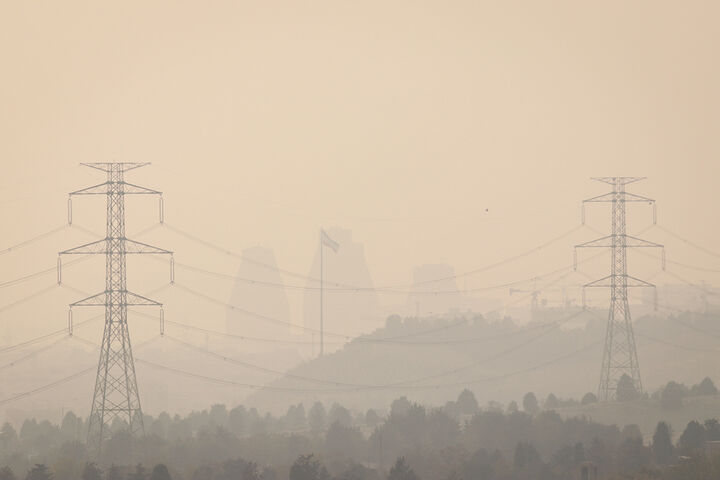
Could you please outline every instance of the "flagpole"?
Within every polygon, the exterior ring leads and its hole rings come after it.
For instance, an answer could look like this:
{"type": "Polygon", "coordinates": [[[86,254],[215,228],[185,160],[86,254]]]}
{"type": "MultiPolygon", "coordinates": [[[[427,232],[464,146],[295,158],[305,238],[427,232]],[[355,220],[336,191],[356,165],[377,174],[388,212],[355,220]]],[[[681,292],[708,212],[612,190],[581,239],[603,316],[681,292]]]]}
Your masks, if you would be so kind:
{"type": "Polygon", "coordinates": [[[321,229],[319,238],[320,242],[319,249],[320,247],[320,356],[322,357],[324,353],[324,336],[323,313],[323,291],[324,287],[323,276],[323,242],[322,229],[321,229]]]}

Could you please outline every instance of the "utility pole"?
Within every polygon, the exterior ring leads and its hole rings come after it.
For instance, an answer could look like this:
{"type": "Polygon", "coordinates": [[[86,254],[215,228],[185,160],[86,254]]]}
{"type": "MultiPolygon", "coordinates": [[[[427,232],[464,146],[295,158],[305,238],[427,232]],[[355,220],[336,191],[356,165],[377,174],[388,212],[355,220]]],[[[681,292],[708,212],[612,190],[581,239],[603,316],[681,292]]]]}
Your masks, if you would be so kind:
{"type": "MultiPolygon", "coordinates": [[[[70,193],[70,199],[77,195],[106,195],[107,202],[106,238],[64,251],[58,255],[83,254],[104,254],[106,259],[106,279],[105,288],[102,292],[71,304],[70,308],[82,306],[105,306],[105,323],[90,416],[88,422],[87,450],[98,459],[104,442],[110,435],[110,426],[115,419],[122,421],[131,435],[144,434],[144,428],[127,320],[127,306],[162,306],[160,303],[128,291],[126,283],[126,254],[172,254],[172,252],[125,238],[125,195],[135,194],[162,195],[161,192],[125,182],[124,172],[144,166],[149,163],[92,163],[83,165],[107,173],[107,182],[70,193]]],[[[162,199],[160,219],[162,223],[162,199]]]]}
{"type": "MultiPolygon", "coordinates": [[[[602,177],[592,179],[612,185],[612,192],[588,199],[583,201],[582,222],[585,223],[584,207],[586,203],[612,203],[612,234],[592,241],[576,245],[575,248],[611,248],[611,271],[610,275],[584,285],[582,289],[589,287],[599,287],[610,288],[611,296],[598,394],[599,401],[611,401],[617,399],[618,382],[623,375],[627,375],[632,381],[635,390],[639,393],[643,391],[627,293],[628,287],[648,287],[655,288],[655,285],[627,274],[627,248],[646,247],[665,248],[661,245],[626,234],[626,203],[633,202],[653,204],[653,223],[656,222],[655,200],[626,192],[624,186],[644,179],[646,177],[602,177]]],[[[663,270],[665,263],[663,250],[663,270]]]]}

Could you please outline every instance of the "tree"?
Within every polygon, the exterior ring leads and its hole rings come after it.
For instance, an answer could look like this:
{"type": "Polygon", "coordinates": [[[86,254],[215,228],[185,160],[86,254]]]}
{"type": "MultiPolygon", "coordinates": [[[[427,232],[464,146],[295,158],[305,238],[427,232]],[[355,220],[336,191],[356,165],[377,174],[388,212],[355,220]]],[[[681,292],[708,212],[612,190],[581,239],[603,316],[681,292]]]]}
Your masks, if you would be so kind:
{"type": "Polygon", "coordinates": [[[191,480],[213,480],[214,476],[213,470],[210,466],[206,465],[202,465],[195,470],[192,475],[191,480]]]}
{"type": "Polygon", "coordinates": [[[379,415],[377,414],[375,410],[371,409],[369,409],[366,414],[365,417],[365,421],[366,425],[370,427],[374,427],[379,424],[381,420],[379,415]]]}
{"type": "Polygon", "coordinates": [[[16,477],[12,469],[8,466],[3,466],[5,467],[0,468],[0,480],[16,480],[16,477]]]}
{"type": "Polygon", "coordinates": [[[412,405],[410,401],[404,396],[394,400],[391,405],[391,413],[390,411],[391,416],[401,416],[405,415],[409,412],[412,405]]]}
{"type": "Polygon", "coordinates": [[[119,467],[114,464],[111,464],[111,465],[107,471],[106,478],[106,480],[121,480],[122,478],[121,471],[119,467]]]}
{"type": "MultiPolygon", "coordinates": [[[[172,480],[172,479],[167,468],[164,464],[157,464],[153,469],[150,476],[150,480],[172,480]]],[[[244,478],[241,480],[245,480],[244,478]]]]}
{"type": "Polygon", "coordinates": [[[682,407],[682,401],[685,394],[685,387],[682,385],[674,381],[670,381],[662,390],[660,394],[660,407],[667,409],[678,409],[682,407]]]}
{"type": "Polygon", "coordinates": [[[404,457],[398,457],[393,467],[391,467],[387,480],[419,480],[419,477],[415,473],[412,468],[408,465],[404,457]]]}
{"type": "Polygon", "coordinates": [[[633,379],[624,373],[618,381],[616,389],[616,397],[619,402],[625,402],[635,400],[639,397],[639,394],[634,383],[633,379]]]}
{"type": "Polygon", "coordinates": [[[325,429],[326,419],[326,412],[323,404],[319,402],[315,402],[311,408],[308,414],[308,423],[312,432],[316,434],[323,431],[325,429]]]}
{"type": "Polygon", "coordinates": [[[18,437],[16,432],[11,423],[5,422],[0,430],[0,445],[2,445],[2,450],[7,452],[11,445],[16,441],[18,437]]]}
{"type": "Polygon", "coordinates": [[[530,467],[537,466],[541,461],[539,454],[533,445],[527,442],[519,442],[516,446],[513,459],[515,467],[521,470],[530,467]]]}
{"type": "Polygon", "coordinates": [[[507,408],[507,412],[508,414],[512,414],[517,412],[519,411],[519,407],[516,401],[514,400],[513,400],[508,404],[507,408]]]}
{"type": "Polygon", "coordinates": [[[94,462],[90,462],[85,464],[83,471],[81,476],[82,480],[102,480],[102,471],[94,462]]]}
{"type": "Polygon", "coordinates": [[[456,402],[456,406],[460,414],[471,415],[477,412],[479,408],[478,403],[474,394],[474,393],[467,389],[464,389],[460,394],[456,402]]]}
{"type": "Polygon", "coordinates": [[[697,385],[693,385],[692,390],[693,394],[698,395],[717,395],[718,391],[712,380],[708,377],[706,377],[697,385]]]}
{"type": "Polygon", "coordinates": [[[669,425],[662,421],[657,424],[656,430],[653,436],[652,448],[652,452],[656,463],[662,465],[670,464],[673,454],[673,449],[674,449],[671,438],[672,434],[669,425]]]}
{"type": "Polygon", "coordinates": [[[354,428],[346,426],[336,420],[328,429],[325,440],[326,445],[325,449],[328,455],[331,455],[337,458],[361,458],[364,445],[364,439],[361,432],[354,428]]]}
{"type": "Polygon", "coordinates": [[[642,432],[637,424],[629,424],[624,426],[621,432],[623,438],[625,439],[632,438],[630,439],[639,438],[643,439],[642,432]]]}
{"type": "Polygon", "coordinates": [[[598,400],[596,395],[592,392],[588,392],[583,396],[581,401],[581,405],[585,406],[590,404],[597,403],[598,400]]]}
{"type": "Polygon", "coordinates": [[[352,416],[349,410],[337,403],[334,403],[331,408],[327,417],[327,423],[331,425],[337,422],[344,426],[348,427],[352,425],[352,416]]]}
{"type": "Polygon", "coordinates": [[[311,454],[309,455],[301,455],[293,464],[290,469],[289,480],[329,480],[330,477],[324,465],[323,465],[311,454]]]}
{"type": "Polygon", "coordinates": [[[37,464],[29,470],[25,480],[52,480],[52,475],[44,464],[37,464]]]}
{"type": "Polygon", "coordinates": [[[678,440],[678,447],[686,453],[691,453],[700,449],[705,441],[705,430],[699,422],[694,420],[689,422],[686,428],[678,440]]]}
{"type": "Polygon", "coordinates": [[[547,410],[553,410],[559,407],[559,402],[556,396],[552,393],[550,393],[546,399],[544,404],[544,408],[547,410]]]}
{"type": "Polygon", "coordinates": [[[532,392],[527,392],[523,398],[523,410],[527,413],[533,415],[538,412],[539,408],[538,401],[534,393],[532,392]]]}
{"type": "Polygon", "coordinates": [[[709,419],[704,422],[704,427],[707,441],[720,441],[720,423],[717,419],[713,418],[714,419],[709,419]]]}
{"type": "Polygon", "coordinates": [[[363,466],[363,465],[354,463],[344,471],[338,476],[335,478],[338,480],[369,480],[379,478],[376,471],[363,466]]]}
{"type": "Polygon", "coordinates": [[[147,472],[144,466],[140,463],[138,463],[135,468],[135,471],[129,474],[128,476],[128,480],[144,480],[148,477],[147,472]]]}
{"type": "Polygon", "coordinates": [[[217,480],[259,480],[259,474],[258,465],[254,462],[249,462],[242,458],[237,458],[237,459],[226,461],[222,467],[222,474],[217,477],[217,480]]]}
{"type": "Polygon", "coordinates": [[[620,445],[617,453],[618,459],[618,463],[622,470],[627,471],[635,471],[648,463],[650,453],[643,443],[642,437],[627,437],[620,445]]]}

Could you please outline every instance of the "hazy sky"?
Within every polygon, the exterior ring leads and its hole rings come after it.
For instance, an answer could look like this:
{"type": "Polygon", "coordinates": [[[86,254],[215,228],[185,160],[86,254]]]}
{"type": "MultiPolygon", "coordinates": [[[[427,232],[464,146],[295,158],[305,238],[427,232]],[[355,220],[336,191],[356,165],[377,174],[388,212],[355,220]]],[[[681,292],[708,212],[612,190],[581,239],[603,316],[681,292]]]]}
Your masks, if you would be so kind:
{"type": "MultiPolygon", "coordinates": [[[[336,1],[287,1],[9,2],[0,3],[0,156],[4,168],[0,180],[1,249],[61,224],[65,220],[66,192],[103,181],[102,177],[77,166],[78,162],[151,161],[153,165],[129,174],[128,181],[164,190],[167,222],[234,250],[258,244],[274,248],[280,267],[307,273],[322,225],[350,228],[362,244],[376,284],[408,283],[413,265],[448,262],[461,272],[522,252],[579,224],[579,200],[607,191],[588,176],[637,175],[650,177],[632,191],[658,199],[659,223],[707,247],[720,251],[716,189],[720,167],[720,63],[718,59],[720,4],[715,1],[508,2],[336,1]]],[[[68,232],[0,259],[0,278],[5,281],[54,264],[57,251],[90,238],[68,232]]],[[[503,279],[527,278],[571,262],[571,244],[597,236],[584,230],[542,258],[505,268],[503,279]]],[[[230,274],[237,266],[203,248],[163,233],[143,239],[176,250],[184,260],[207,266],[222,262],[230,274]]],[[[104,230],[102,199],[81,199],[75,209],[75,222],[99,232],[104,230]]],[[[155,201],[141,199],[128,206],[128,234],[154,222],[155,201]]],[[[696,265],[720,265],[719,261],[676,243],[667,256],[696,265]]],[[[43,282],[0,291],[3,305],[43,287],[43,282]]],[[[651,211],[632,210],[630,231],[649,225],[651,211]]],[[[608,210],[598,206],[588,217],[599,229],[607,228],[608,210]]],[[[661,231],[650,230],[645,237],[670,244],[661,231]]],[[[691,271],[677,272],[694,281],[713,278],[691,271]]],[[[493,283],[494,277],[472,278],[476,287],[493,283]]],[[[87,282],[80,287],[96,291],[102,284],[87,282]]],[[[47,302],[44,314],[61,308],[47,302]]]]}

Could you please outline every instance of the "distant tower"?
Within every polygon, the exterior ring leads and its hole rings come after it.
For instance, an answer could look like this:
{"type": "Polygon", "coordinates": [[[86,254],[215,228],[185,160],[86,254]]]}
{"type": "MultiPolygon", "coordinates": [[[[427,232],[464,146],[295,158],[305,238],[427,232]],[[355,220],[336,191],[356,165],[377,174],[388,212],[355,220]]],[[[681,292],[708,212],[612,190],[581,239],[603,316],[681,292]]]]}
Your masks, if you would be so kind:
{"type": "Polygon", "coordinates": [[[644,177],[603,177],[592,179],[613,185],[612,192],[583,201],[583,224],[585,203],[612,203],[612,234],[586,243],[576,245],[576,248],[611,248],[611,274],[603,278],[589,283],[583,287],[603,287],[610,288],[611,294],[609,312],[598,394],[599,401],[610,401],[616,399],[618,381],[624,374],[632,379],[634,387],[641,394],[643,390],[627,294],[627,287],[655,287],[654,285],[627,274],[627,260],[626,247],[663,247],[662,245],[626,235],[626,202],[641,202],[652,204],[654,208],[653,221],[656,221],[655,200],[626,192],[625,185],[644,179],[644,177]]]}
{"type": "Polygon", "coordinates": [[[173,254],[171,252],[125,238],[125,215],[124,196],[131,194],[162,194],[160,192],[124,182],[124,172],[147,165],[147,163],[93,163],[84,165],[107,173],[107,182],[71,193],[71,197],[77,195],[106,195],[107,201],[106,238],[65,251],[59,254],[104,254],[106,259],[106,283],[104,291],[70,305],[71,309],[76,306],[105,306],[105,323],[91,412],[88,422],[88,448],[92,456],[99,457],[103,443],[110,436],[110,426],[116,418],[124,422],[128,431],[133,435],[144,433],[143,422],[127,320],[127,306],[162,306],[157,302],[127,291],[126,280],[126,254],[173,254]]]}

